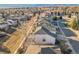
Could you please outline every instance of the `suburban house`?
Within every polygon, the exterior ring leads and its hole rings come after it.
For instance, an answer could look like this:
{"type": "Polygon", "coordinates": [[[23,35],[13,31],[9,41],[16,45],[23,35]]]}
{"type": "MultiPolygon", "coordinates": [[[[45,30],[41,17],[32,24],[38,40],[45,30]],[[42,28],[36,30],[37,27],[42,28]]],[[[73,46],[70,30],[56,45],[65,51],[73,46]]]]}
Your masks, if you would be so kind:
{"type": "Polygon", "coordinates": [[[5,30],[6,32],[9,28],[9,26],[4,19],[5,18],[1,18],[0,21],[0,30],[5,30]]]}
{"type": "Polygon", "coordinates": [[[40,22],[40,23],[35,32],[34,35],[30,36],[29,39],[30,39],[36,44],[55,44],[56,40],[56,30],[54,26],[47,21],[45,20],[42,21],[43,23],[40,22]]]}
{"type": "Polygon", "coordinates": [[[0,30],[2,30],[7,31],[9,29],[9,25],[6,23],[0,23],[0,30]]]}
{"type": "Polygon", "coordinates": [[[15,19],[8,19],[7,21],[8,25],[12,26],[16,26],[17,24],[17,20],[15,19]]]}

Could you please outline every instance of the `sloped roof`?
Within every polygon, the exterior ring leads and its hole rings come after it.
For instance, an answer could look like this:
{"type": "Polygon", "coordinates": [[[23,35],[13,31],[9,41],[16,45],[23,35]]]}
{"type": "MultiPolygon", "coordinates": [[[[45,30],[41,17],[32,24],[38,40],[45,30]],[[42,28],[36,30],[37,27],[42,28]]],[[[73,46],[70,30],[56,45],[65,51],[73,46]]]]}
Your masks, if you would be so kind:
{"type": "Polygon", "coordinates": [[[41,21],[39,26],[42,26],[48,29],[48,30],[55,31],[56,31],[56,30],[55,26],[49,21],[44,19],[42,20],[41,21]]]}
{"type": "Polygon", "coordinates": [[[47,33],[42,26],[41,27],[35,34],[47,34],[47,33]]]}
{"type": "Polygon", "coordinates": [[[46,28],[42,26],[35,34],[47,34],[51,36],[56,37],[56,34],[52,33],[46,28]]]}

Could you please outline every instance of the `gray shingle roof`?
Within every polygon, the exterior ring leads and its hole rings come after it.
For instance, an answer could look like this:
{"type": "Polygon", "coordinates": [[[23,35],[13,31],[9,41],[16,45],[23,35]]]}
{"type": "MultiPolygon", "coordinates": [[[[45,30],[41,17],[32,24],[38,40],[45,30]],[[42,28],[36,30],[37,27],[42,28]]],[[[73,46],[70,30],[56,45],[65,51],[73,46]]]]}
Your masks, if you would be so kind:
{"type": "Polygon", "coordinates": [[[47,34],[51,36],[56,37],[56,34],[50,32],[47,28],[43,27],[40,27],[42,28],[35,33],[36,34],[47,34]]]}
{"type": "Polygon", "coordinates": [[[47,34],[43,27],[40,27],[42,28],[38,30],[35,34],[47,34]]]}

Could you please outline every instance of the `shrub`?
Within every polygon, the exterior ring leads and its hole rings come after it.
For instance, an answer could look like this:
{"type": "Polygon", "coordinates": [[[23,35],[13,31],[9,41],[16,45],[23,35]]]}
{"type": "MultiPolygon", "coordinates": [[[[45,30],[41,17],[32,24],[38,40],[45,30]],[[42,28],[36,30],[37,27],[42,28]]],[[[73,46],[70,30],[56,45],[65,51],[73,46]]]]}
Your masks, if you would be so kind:
{"type": "Polygon", "coordinates": [[[72,28],[76,30],[78,30],[78,25],[76,24],[78,24],[76,20],[77,19],[71,19],[71,20],[68,25],[72,28]]]}

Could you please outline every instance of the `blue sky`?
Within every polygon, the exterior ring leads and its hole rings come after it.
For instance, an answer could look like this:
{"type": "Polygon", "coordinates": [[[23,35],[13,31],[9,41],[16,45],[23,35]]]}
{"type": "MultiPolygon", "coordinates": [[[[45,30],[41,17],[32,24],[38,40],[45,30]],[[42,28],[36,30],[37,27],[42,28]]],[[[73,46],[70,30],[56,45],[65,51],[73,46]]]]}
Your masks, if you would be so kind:
{"type": "Polygon", "coordinates": [[[24,7],[32,7],[45,6],[56,6],[60,5],[69,6],[79,6],[79,4],[0,4],[0,8],[11,8],[24,7]]]}

